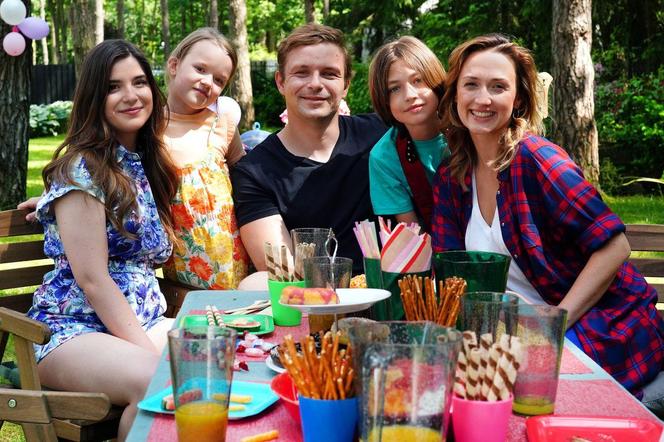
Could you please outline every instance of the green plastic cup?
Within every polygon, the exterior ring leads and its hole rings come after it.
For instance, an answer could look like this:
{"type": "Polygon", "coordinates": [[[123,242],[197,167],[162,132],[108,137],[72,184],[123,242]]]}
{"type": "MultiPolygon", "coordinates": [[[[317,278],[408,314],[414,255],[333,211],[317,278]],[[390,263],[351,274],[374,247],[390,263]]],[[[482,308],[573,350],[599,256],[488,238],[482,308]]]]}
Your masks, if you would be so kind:
{"type": "Polygon", "coordinates": [[[505,292],[510,262],[510,256],[491,252],[473,251],[448,251],[434,254],[433,263],[434,270],[437,281],[454,276],[464,278],[467,283],[467,292],[489,291],[494,292],[505,292]]]}
{"type": "Polygon", "coordinates": [[[284,306],[279,303],[281,295],[283,289],[288,286],[305,287],[305,281],[277,281],[268,279],[268,287],[272,309],[274,323],[279,326],[296,326],[300,325],[302,317],[302,313],[298,310],[294,308],[284,306]]]}
{"type": "Polygon", "coordinates": [[[364,257],[363,260],[365,275],[368,288],[375,288],[382,289],[383,287],[382,276],[380,267],[381,263],[379,258],[370,258],[364,257]]]}

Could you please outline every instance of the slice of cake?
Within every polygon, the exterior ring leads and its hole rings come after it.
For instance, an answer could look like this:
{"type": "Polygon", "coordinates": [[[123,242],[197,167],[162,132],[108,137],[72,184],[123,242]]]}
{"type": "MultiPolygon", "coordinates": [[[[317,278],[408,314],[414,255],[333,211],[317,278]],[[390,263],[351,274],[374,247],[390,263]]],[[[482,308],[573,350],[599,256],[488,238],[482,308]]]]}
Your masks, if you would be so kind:
{"type": "Polygon", "coordinates": [[[280,302],[284,304],[313,305],[339,304],[339,297],[333,289],[325,288],[305,288],[293,286],[287,286],[282,291],[280,302]]]}

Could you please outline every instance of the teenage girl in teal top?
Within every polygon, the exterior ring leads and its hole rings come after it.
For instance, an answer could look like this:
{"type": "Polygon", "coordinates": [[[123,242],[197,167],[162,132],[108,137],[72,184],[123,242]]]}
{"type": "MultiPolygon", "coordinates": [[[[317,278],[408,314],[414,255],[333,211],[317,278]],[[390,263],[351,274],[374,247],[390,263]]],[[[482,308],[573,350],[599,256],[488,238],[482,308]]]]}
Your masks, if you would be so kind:
{"type": "Polygon", "coordinates": [[[437,110],[439,101],[444,91],[445,71],[439,60],[425,44],[413,37],[406,36],[383,46],[377,51],[370,66],[369,87],[374,108],[384,121],[391,127],[372,149],[369,163],[371,200],[376,215],[394,215],[399,222],[417,222],[429,232],[430,228],[432,201],[431,183],[440,162],[449,155],[446,141],[440,131],[441,123],[437,110]]]}

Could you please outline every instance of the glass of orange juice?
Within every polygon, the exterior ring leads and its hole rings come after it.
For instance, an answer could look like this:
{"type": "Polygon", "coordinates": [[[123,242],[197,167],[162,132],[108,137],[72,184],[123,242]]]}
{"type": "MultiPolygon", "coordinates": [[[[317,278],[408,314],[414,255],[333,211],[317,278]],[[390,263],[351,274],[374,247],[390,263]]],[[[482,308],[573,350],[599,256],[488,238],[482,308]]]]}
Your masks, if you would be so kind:
{"type": "Polygon", "coordinates": [[[236,332],[232,329],[220,327],[208,327],[195,326],[171,330],[168,334],[171,374],[176,409],[175,414],[179,442],[193,441],[202,442],[225,442],[228,413],[228,406],[233,372],[232,368],[235,351],[236,332]]]}

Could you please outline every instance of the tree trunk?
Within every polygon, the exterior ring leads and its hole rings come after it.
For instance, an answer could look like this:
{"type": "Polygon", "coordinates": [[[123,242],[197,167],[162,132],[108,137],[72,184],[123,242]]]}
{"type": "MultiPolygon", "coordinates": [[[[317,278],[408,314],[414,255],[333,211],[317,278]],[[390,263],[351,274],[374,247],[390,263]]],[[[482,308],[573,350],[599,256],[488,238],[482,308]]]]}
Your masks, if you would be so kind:
{"type": "Polygon", "coordinates": [[[553,104],[552,118],[553,122],[553,139],[569,152],[574,161],[582,168],[587,179],[596,185],[599,181],[598,137],[594,117],[594,69],[591,57],[592,29],[591,10],[591,0],[559,0],[553,2],[553,22],[551,40],[552,44],[553,104]]]}
{"type": "Polygon", "coordinates": [[[124,39],[125,30],[124,7],[124,0],[118,0],[116,4],[117,24],[117,34],[119,39],[124,39]]]}
{"type": "MultiPolygon", "coordinates": [[[[0,51],[0,210],[15,208],[17,204],[25,199],[28,157],[28,141],[31,68],[32,53],[31,44],[27,43],[25,52],[19,56],[15,57],[9,56],[4,50],[0,51]]],[[[0,19],[0,35],[4,36],[11,31],[11,27],[0,19]]],[[[24,0],[28,15],[30,14],[30,1],[24,0]]]]}
{"type": "Polygon", "coordinates": [[[330,4],[329,0],[324,0],[323,3],[323,21],[326,22],[330,14],[330,4]]]}
{"type": "Polygon", "coordinates": [[[73,0],[69,11],[73,45],[74,51],[74,60],[76,76],[78,78],[80,72],[80,68],[87,52],[95,46],[96,30],[96,20],[95,16],[96,6],[96,0],[73,0]]]}
{"type": "Polygon", "coordinates": [[[59,60],[57,51],[58,43],[56,23],[55,15],[57,11],[55,1],[53,0],[46,0],[47,4],[46,6],[49,11],[51,11],[51,21],[49,25],[50,29],[48,38],[49,38],[51,47],[49,52],[50,56],[50,64],[58,64],[59,60]]]}
{"type": "MultiPolygon", "coordinates": [[[[49,59],[48,42],[47,38],[41,39],[42,53],[42,63],[46,65],[50,64],[49,63],[49,59]]],[[[46,20],[45,7],[45,0],[40,0],[39,4],[40,6],[40,17],[42,20],[46,20]]]]}
{"type": "Polygon", "coordinates": [[[219,21],[218,4],[217,0],[210,0],[209,17],[208,23],[210,27],[217,29],[219,29],[219,21]]]}
{"type": "Polygon", "coordinates": [[[164,48],[163,48],[165,60],[167,60],[170,54],[170,22],[169,15],[168,0],[160,0],[161,9],[162,17],[162,40],[164,44],[164,48]]]}
{"type": "Polygon", "coordinates": [[[304,0],[305,12],[305,17],[306,23],[314,23],[315,21],[314,6],[314,0],[304,0]]]}
{"type": "Polygon", "coordinates": [[[56,50],[58,63],[65,64],[68,62],[67,38],[68,40],[67,25],[67,21],[64,10],[64,0],[55,0],[55,6],[53,19],[56,36],[56,50]]]}
{"type": "Polygon", "coordinates": [[[94,29],[95,46],[101,43],[104,39],[104,13],[103,0],[94,0],[94,9],[95,31],[94,29]]]}
{"type": "Polygon", "coordinates": [[[238,53],[238,65],[234,80],[231,89],[231,93],[238,102],[242,111],[242,116],[240,122],[240,128],[244,130],[249,129],[255,118],[254,112],[249,53],[247,39],[246,16],[246,5],[245,0],[229,0],[229,24],[231,40],[238,53]]]}

